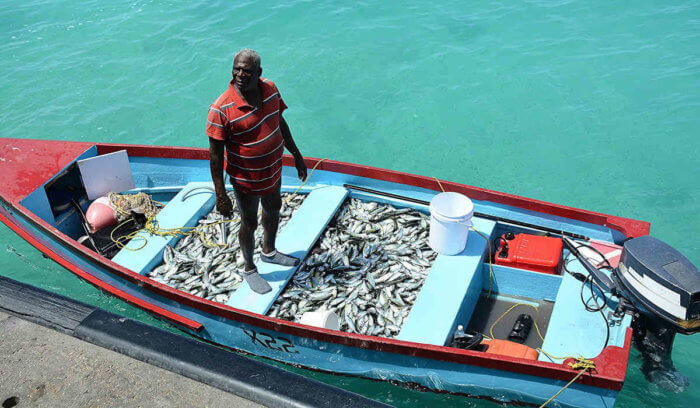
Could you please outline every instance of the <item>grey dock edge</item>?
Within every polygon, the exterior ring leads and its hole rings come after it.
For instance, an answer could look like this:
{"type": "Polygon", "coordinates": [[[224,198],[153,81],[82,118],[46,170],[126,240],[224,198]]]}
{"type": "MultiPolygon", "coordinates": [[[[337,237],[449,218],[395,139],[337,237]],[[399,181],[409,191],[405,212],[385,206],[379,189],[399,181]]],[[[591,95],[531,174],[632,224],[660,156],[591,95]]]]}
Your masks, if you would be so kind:
{"type": "Polygon", "coordinates": [[[82,340],[182,375],[269,407],[334,407],[386,407],[390,406],[342,389],[277,368],[228,351],[87,305],[47,291],[0,276],[0,310],[7,313],[56,330],[82,340]]]}

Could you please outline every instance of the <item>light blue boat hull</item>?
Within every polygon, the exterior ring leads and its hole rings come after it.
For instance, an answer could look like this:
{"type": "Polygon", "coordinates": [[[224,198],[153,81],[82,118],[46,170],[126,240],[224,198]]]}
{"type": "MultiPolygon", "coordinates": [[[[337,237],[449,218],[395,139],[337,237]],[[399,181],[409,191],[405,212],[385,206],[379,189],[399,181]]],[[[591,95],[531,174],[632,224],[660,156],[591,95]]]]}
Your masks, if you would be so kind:
{"type": "MultiPolygon", "coordinates": [[[[57,256],[100,280],[133,296],[202,324],[205,329],[195,335],[228,347],[275,360],[312,369],[379,380],[416,384],[430,390],[488,398],[498,401],[539,405],[566,385],[566,381],[502,370],[338,344],[266,329],[211,314],[164,297],[114,274],[101,263],[91,261],[64,244],[63,241],[39,228],[11,207],[3,205],[0,212],[57,256]]],[[[180,160],[136,157],[130,159],[137,188],[147,189],[159,186],[183,186],[188,183],[209,181],[209,163],[202,160],[180,160]]],[[[491,214],[583,234],[604,241],[613,241],[615,232],[600,226],[488,202],[476,202],[476,210],[491,214]]],[[[307,192],[323,186],[350,183],[429,201],[435,191],[394,183],[338,173],[317,171],[303,191],[307,192]]],[[[550,407],[613,407],[618,391],[574,383],[550,403],[550,407]]],[[[612,334],[610,344],[623,347],[628,320],[612,334]]],[[[283,187],[289,191],[298,184],[293,169],[285,168],[283,175],[283,187]]],[[[351,196],[393,203],[395,201],[354,191],[351,196]]],[[[502,279],[501,287],[520,287],[517,283],[502,279]]],[[[529,289],[524,285],[526,291],[543,291],[537,284],[529,289]]],[[[425,208],[420,205],[402,202],[401,205],[425,208]]],[[[597,331],[592,337],[601,335],[597,331]]]]}

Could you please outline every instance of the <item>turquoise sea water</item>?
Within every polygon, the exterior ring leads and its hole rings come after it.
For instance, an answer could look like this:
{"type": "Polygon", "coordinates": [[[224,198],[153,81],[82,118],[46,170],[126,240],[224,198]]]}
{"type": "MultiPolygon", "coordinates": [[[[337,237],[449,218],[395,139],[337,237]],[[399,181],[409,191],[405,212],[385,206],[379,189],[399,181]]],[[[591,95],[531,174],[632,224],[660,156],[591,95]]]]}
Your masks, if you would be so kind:
{"type": "MultiPolygon", "coordinates": [[[[593,1],[423,2],[390,0],[381,2],[301,1],[262,2],[91,1],[31,1],[6,3],[0,9],[0,136],[6,137],[138,143],[204,147],[208,144],[203,132],[207,107],[228,84],[233,53],[245,46],[260,51],[265,76],[275,80],[289,108],[285,116],[303,154],[421,174],[596,211],[651,221],[653,234],[681,250],[693,263],[700,264],[698,237],[700,233],[700,165],[700,1],[593,1]]],[[[0,274],[158,325],[167,327],[144,313],[102,293],[49,260],[5,227],[0,225],[0,274]]],[[[641,374],[638,352],[632,353],[625,385],[616,407],[686,407],[700,404],[700,364],[696,358],[700,337],[680,336],[675,342],[674,362],[692,381],[691,389],[675,396],[647,383],[641,374]]],[[[390,385],[293,369],[304,374],[398,406],[495,407],[488,401],[413,391],[390,385]]]]}

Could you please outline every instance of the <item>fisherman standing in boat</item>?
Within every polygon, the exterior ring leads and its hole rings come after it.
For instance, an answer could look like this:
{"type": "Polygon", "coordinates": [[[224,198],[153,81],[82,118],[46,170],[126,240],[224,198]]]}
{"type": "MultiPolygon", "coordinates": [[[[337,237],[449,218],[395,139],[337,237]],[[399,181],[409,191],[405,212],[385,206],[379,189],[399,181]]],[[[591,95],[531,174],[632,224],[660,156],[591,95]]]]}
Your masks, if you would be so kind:
{"type": "Polygon", "coordinates": [[[299,264],[299,259],[277,251],[275,245],[281,206],[280,188],[282,167],[282,158],[284,147],[293,155],[299,178],[303,181],[307,176],[307,167],[293,139],[288,126],[282,115],[287,107],[273,82],[261,77],[262,69],[258,53],[249,49],[243,49],[234,57],[232,76],[228,89],[211,104],[208,113],[206,132],[210,142],[210,168],[216,195],[216,207],[219,213],[228,218],[232,216],[232,203],[226,192],[223,175],[224,151],[226,152],[226,171],[230,177],[241,218],[238,241],[245,261],[245,270],[242,275],[252,290],[258,293],[268,293],[272,288],[259,274],[253,261],[254,233],[257,227],[258,204],[262,204],[262,224],[264,232],[261,261],[289,266],[299,264]]]}

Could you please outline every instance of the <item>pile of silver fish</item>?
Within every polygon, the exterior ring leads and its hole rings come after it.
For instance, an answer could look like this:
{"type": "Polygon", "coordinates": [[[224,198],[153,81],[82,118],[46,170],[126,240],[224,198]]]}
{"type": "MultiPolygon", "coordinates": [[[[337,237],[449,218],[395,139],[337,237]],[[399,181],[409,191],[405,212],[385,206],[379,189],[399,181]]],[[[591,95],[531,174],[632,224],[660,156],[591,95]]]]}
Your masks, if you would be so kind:
{"type": "Polygon", "coordinates": [[[429,216],[411,208],[398,209],[390,205],[350,199],[341,209],[303,263],[284,292],[280,295],[269,311],[268,316],[298,321],[305,312],[323,309],[333,311],[340,317],[341,329],[348,332],[385,337],[396,337],[411,308],[437,254],[428,246],[429,216]]]}
{"type": "MultiPolygon", "coordinates": [[[[190,234],[180,239],[174,247],[166,246],[164,253],[164,262],[149,272],[148,276],[155,280],[196,296],[217,302],[225,303],[241,283],[243,279],[240,274],[245,266],[238,242],[238,231],[240,227],[240,221],[233,194],[229,193],[235,208],[230,222],[219,222],[225,220],[215,209],[198,222],[202,234],[190,234]]],[[[284,227],[294,212],[306,198],[305,194],[293,194],[283,193],[278,232],[284,227]]],[[[263,232],[261,227],[258,227],[255,234],[255,244],[254,261],[259,259],[263,232]]]]}

